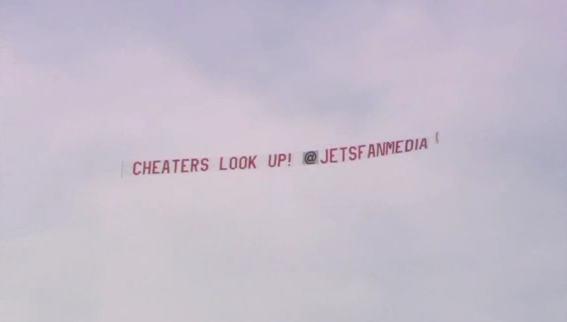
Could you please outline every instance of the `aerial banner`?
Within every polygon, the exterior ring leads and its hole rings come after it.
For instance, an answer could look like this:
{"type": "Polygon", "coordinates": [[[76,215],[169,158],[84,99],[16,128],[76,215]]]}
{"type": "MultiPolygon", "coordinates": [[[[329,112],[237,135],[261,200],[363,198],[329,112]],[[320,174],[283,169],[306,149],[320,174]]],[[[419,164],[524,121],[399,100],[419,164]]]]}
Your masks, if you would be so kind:
{"type": "Polygon", "coordinates": [[[415,152],[429,149],[431,145],[439,143],[439,131],[432,136],[419,137],[393,140],[384,140],[377,142],[368,142],[356,145],[340,146],[335,146],[319,149],[291,152],[278,152],[267,154],[239,155],[229,155],[217,157],[210,157],[182,156],[174,158],[162,158],[127,161],[122,162],[121,176],[175,175],[184,175],[201,172],[224,171],[239,171],[259,169],[304,166],[326,165],[386,157],[391,155],[415,152]]]}

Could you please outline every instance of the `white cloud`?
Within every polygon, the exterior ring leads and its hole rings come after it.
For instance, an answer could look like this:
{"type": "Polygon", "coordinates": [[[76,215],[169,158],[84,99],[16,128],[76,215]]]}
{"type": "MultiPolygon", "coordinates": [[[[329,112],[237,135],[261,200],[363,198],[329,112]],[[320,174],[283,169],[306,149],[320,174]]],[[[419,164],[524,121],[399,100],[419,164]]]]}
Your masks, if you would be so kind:
{"type": "MultiPolygon", "coordinates": [[[[505,25],[491,34],[454,31],[453,39],[433,35],[444,28],[421,8],[408,4],[391,6],[374,21],[369,19],[374,8],[342,5],[325,11],[289,44],[288,50],[307,58],[307,68],[284,70],[273,84],[292,84],[266,93],[229,75],[223,79],[209,75],[199,62],[160,42],[138,38],[121,47],[103,46],[62,68],[19,58],[26,49],[11,42],[2,47],[2,98],[3,106],[3,171],[0,297],[9,321],[227,321],[399,320],[520,321],[560,321],[565,315],[555,304],[564,298],[565,288],[557,287],[565,267],[565,195],[560,187],[541,181],[536,168],[550,161],[518,151],[509,152],[520,161],[511,165],[501,143],[523,130],[527,120],[548,121],[533,111],[522,110],[525,119],[517,118],[515,84],[508,81],[527,62],[540,62],[533,52],[519,52],[522,37],[499,41],[517,32],[533,41],[534,37],[505,25]],[[427,151],[341,165],[225,173],[213,172],[194,175],[119,178],[122,159],[208,155],[297,151],[309,148],[431,134],[440,129],[442,142],[427,151]],[[351,89],[383,90],[380,100],[369,99],[363,118],[356,119],[358,108],[302,111],[302,99],[313,102],[326,97],[357,97],[340,86],[351,83],[351,89]],[[366,28],[358,36],[345,20],[366,28]],[[496,131],[503,124],[508,132],[503,136],[496,131]],[[336,29],[322,28],[334,22],[336,29]]],[[[273,60],[263,51],[250,51],[276,70],[288,60],[273,60]]],[[[561,117],[560,105],[549,105],[545,110],[561,117]]],[[[557,127],[545,132],[559,137],[564,131],[557,127]]],[[[250,78],[260,75],[254,68],[250,78]]]]}

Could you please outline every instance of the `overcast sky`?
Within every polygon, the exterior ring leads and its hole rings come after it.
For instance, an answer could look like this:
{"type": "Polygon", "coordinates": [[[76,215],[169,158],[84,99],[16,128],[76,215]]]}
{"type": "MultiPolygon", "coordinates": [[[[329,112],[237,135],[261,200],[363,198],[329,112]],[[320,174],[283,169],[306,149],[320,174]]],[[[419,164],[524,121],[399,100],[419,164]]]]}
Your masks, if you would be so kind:
{"type": "Polygon", "coordinates": [[[0,320],[7,322],[229,322],[341,322],[345,321],[454,322],[567,322],[567,95],[565,26],[567,6],[563,0],[387,1],[138,1],[4,0],[0,6],[0,320]],[[419,152],[348,164],[248,171],[120,178],[122,160],[297,151],[319,147],[430,135],[439,130],[441,143],[419,152]]]}

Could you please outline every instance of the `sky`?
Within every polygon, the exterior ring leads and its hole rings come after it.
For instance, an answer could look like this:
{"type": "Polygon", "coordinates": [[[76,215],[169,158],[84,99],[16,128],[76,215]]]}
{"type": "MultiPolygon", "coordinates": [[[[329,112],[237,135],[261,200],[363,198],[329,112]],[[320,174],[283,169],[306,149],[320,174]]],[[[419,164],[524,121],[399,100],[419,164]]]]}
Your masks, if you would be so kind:
{"type": "Polygon", "coordinates": [[[520,1],[243,1],[134,1],[4,0],[0,6],[0,320],[8,322],[221,321],[248,322],[381,321],[560,322],[567,321],[567,79],[566,5],[562,0],[520,1]],[[121,161],[201,155],[263,154],[431,135],[439,130],[441,142],[423,151],[346,164],[163,176],[121,177],[121,161]]]}

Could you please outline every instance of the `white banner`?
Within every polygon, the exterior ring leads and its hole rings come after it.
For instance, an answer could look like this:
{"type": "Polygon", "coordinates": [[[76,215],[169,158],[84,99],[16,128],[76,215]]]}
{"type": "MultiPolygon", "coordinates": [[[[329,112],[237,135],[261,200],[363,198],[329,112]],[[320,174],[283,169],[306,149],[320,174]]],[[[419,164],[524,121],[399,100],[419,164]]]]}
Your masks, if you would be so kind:
{"type": "Polygon", "coordinates": [[[328,147],[324,149],[315,149],[305,151],[248,155],[231,155],[216,157],[203,157],[189,156],[173,158],[158,158],[151,160],[135,160],[122,162],[121,176],[169,175],[173,174],[182,175],[201,172],[222,171],[238,171],[268,168],[275,168],[311,165],[322,165],[349,162],[388,156],[389,155],[414,152],[428,149],[433,144],[439,144],[439,132],[435,132],[434,136],[384,141],[377,143],[368,143],[357,145],[328,147]]]}

